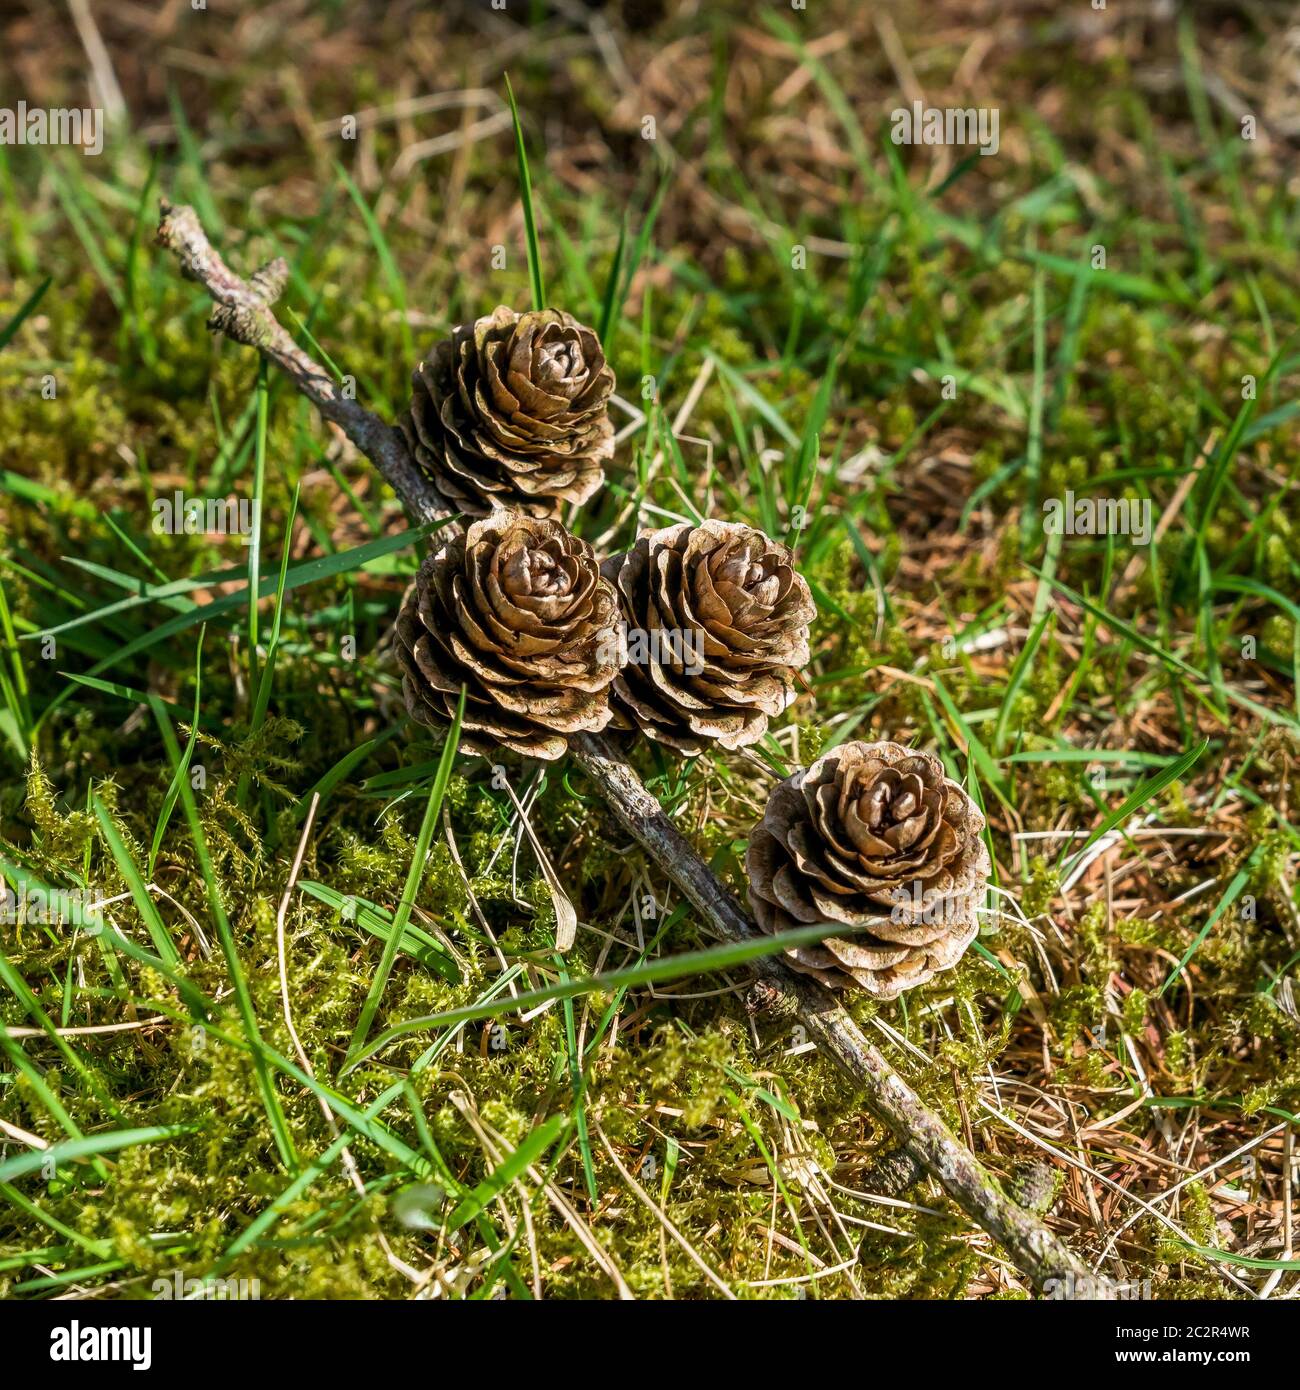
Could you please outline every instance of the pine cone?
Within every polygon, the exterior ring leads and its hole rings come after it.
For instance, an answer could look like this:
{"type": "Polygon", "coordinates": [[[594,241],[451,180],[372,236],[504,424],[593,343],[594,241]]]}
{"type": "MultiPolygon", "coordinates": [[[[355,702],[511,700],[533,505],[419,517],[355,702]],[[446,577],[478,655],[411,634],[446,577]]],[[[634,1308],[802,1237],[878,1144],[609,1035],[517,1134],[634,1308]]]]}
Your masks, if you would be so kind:
{"type": "Polygon", "coordinates": [[[613,455],[613,429],[606,407],[615,382],[595,333],[562,311],[550,309],[518,314],[503,305],[473,324],[456,327],[413,372],[411,404],[400,426],[416,462],[454,506],[471,515],[482,515],[499,508],[523,511],[538,517],[558,515],[563,502],[582,503],[596,491],[603,479],[603,462],[613,455]]]}
{"type": "Polygon", "coordinates": [[[644,734],[689,754],[698,754],[714,742],[730,750],[756,742],[767,729],[768,719],[782,713],[794,700],[793,674],[809,661],[808,624],[817,615],[807,584],[796,572],[790,550],[746,525],[709,520],[697,526],[681,524],[644,534],[629,552],[605,560],[601,572],[617,586],[628,626],[628,664],[616,679],[612,694],[616,727],[639,728],[644,734]]]}
{"type": "Polygon", "coordinates": [[[751,905],[761,929],[773,933],[815,923],[838,923],[870,930],[787,951],[791,966],[833,988],[859,986],[878,999],[890,999],[956,963],[978,932],[977,908],[982,904],[990,863],[981,835],[985,818],[964,790],[945,776],[938,758],[891,743],[852,742],[836,748],[774,788],[761,821],[751,832],[746,861],[751,905]]]}
{"type": "Polygon", "coordinates": [[[448,540],[426,558],[396,622],[396,647],[408,712],[417,722],[438,727],[452,720],[463,684],[467,693],[461,744],[467,751],[490,755],[496,745],[550,761],[564,755],[569,733],[601,730],[609,721],[608,689],[623,658],[622,626],[615,592],[601,576],[591,547],[555,521],[500,512],[471,524],[465,534],[448,540]]]}

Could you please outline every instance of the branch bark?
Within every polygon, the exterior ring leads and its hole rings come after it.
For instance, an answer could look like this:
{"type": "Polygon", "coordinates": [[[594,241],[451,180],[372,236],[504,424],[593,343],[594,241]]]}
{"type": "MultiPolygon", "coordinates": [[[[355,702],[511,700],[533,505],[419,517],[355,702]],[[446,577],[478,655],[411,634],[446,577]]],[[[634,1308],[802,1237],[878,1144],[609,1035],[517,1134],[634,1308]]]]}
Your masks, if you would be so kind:
{"type": "MultiPolygon", "coordinates": [[[[1095,1287],[1089,1267],[1041,1222],[1006,1196],[996,1179],[929,1108],[864,1035],[828,990],[789,969],[775,956],[754,963],[759,979],[748,1000],[752,1009],[796,1017],[861,1090],[869,1110],[900,1137],[908,1153],[974,1221],[997,1240],[1017,1267],[1041,1290],[1049,1280],[1060,1280],[1065,1291],[1095,1287]]],[[[453,510],[416,466],[399,431],[353,400],[343,397],[331,376],[298,347],[271,310],[289,275],[282,258],[271,262],[246,281],[234,274],[209,242],[193,209],[163,201],[157,242],[177,255],[183,275],[202,284],[216,303],[208,327],[256,349],[285,371],[328,421],[340,427],[393,488],[413,522],[421,524],[450,515],[453,510]]],[[[616,817],[719,935],[736,941],[759,934],[759,929],[671,822],[617,748],[603,735],[584,734],[571,741],[571,754],[593,780],[616,817]]]]}
{"type": "Polygon", "coordinates": [[[289,269],[283,258],[275,257],[246,281],[230,270],[205,233],[195,212],[190,206],[175,206],[163,199],[156,241],[177,257],[182,275],[203,285],[216,305],[207,323],[210,330],[257,349],[286,373],[328,422],[338,426],[362,454],[366,455],[393,489],[414,524],[424,524],[448,515],[454,510],[417,468],[399,431],[343,393],[329,372],[306,354],[277,320],[271,308],[287,282],[289,269]]]}

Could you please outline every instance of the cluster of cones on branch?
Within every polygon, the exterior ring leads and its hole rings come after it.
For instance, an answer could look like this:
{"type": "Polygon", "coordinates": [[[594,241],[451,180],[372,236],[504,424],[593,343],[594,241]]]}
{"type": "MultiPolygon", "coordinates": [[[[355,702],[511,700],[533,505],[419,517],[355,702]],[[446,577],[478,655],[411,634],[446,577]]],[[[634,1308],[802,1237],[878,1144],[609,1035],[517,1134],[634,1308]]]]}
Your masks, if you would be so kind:
{"type": "MultiPolygon", "coordinates": [[[[609,729],[645,736],[687,755],[754,744],[795,698],[795,675],[809,661],[809,628],[816,606],[788,548],[748,525],[711,520],[648,531],[627,552],[601,559],[558,519],[564,505],[583,503],[599,488],[615,439],[607,409],[615,381],[594,331],[554,308],[522,313],[501,307],[438,344],[413,373],[413,398],[400,426],[416,464],[470,520],[463,533],[434,543],[398,616],[395,642],[410,717],[433,727],[450,723],[464,689],[461,747],[487,755],[500,748],[551,761],[565,755],[570,735],[609,729]]],[[[888,742],[843,744],[775,787],[746,855],[750,902],[761,928],[773,933],[812,923],[841,923],[853,934],[786,952],[792,967],[834,988],[858,988],[886,1000],[955,963],[975,936],[989,865],[979,810],[934,757],[888,742]]]]}

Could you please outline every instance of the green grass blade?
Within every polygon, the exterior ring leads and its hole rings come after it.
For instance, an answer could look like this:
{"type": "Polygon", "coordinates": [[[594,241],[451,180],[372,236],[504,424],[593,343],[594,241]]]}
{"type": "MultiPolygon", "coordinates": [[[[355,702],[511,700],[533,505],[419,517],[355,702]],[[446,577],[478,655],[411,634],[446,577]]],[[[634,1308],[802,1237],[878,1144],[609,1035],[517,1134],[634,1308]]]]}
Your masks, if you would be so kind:
{"type": "Polygon", "coordinates": [[[429,795],[404,889],[377,969],[364,1002],[350,1041],[345,1066],[354,1058],[368,1035],[390,973],[422,879],[435,824],[443,802],[458,748],[466,695],[463,687],[457,710],[447,737],[429,795]]]}
{"type": "Polygon", "coordinates": [[[57,1143],[45,1149],[18,1154],[0,1162],[0,1181],[5,1181],[39,1171],[45,1163],[51,1160],[58,1166],[84,1158],[113,1152],[143,1144],[162,1142],[196,1132],[201,1126],[192,1123],[115,1130],[57,1143]]]}
{"type": "MultiPolygon", "coordinates": [[[[254,1063],[263,1100],[281,1159],[291,1172],[297,1170],[298,1160],[280,1100],[261,1051],[261,1037],[250,992],[240,959],[233,931],[223,901],[192,790],[186,778],[180,780],[181,799],[193,842],[200,875],[206,887],[210,910],[222,947],[246,1038],[253,1050],[254,1063]]],[[[159,702],[152,709],[172,765],[179,768],[181,756],[169,718],[159,702]]]]}
{"type": "Polygon", "coordinates": [[[1008,725],[1017,696],[1027,675],[1032,668],[1032,663],[1051,616],[1045,612],[1030,632],[1013,665],[999,709],[992,742],[993,750],[1000,755],[1005,749],[1008,725]]]}
{"type": "Polygon", "coordinates": [[[615,308],[626,249],[628,226],[626,214],[620,222],[620,229],[614,257],[606,283],[598,326],[598,337],[603,346],[607,345],[611,326],[614,320],[615,308]]]}
{"type": "Polygon", "coordinates": [[[560,1115],[552,1117],[531,1131],[521,1144],[477,1186],[466,1197],[453,1211],[448,1218],[446,1229],[448,1234],[453,1233],[487,1209],[497,1196],[546,1153],[558,1139],[568,1123],[567,1116],[560,1115]]]}
{"type": "Polygon", "coordinates": [[[366,740],[352,749],[334,764],[292,807],[293,819],[299,820],[305,815],[310,806],[313,796],[319,796],[322,802],[347,778],[349,774],[377,749],[400,732],[405,726],[404,721],[399,721],[373,738],[366,740]]]}
{"type": "Polygon", "coordinates": [[[1209,746],[1208,737],[1196,747],[1186,752],[1153,776],[1139,784],[1119,806],[1105,816],[1098,826],[1093,830],[1072,858],[1080,857],[1105,834],[1125,821],[1143,806],[1180,778],[1198,762],[1209,746]]]}
{"type": "Polygon", "coordinates": [[[515,141],[532,299],[534,311],[546,308],[546,303],[535,217],[531,177],[519,114],[508,74],[504,78],[512,118],[515,141]]]}
{"type": "MultiPolygon", "coordinates": [[[[384,942],[388,942],[394,934],[392,915],[376,904],[353,895],[345,895],[326,885],[310,880],[299,880],[297,887],[384,942]]],[[[460,972],[441,942],[418,924],[408,921],[399,938],[399,949],[452,983],[460,982],[460,972]]]]}
{"type": "Polygon", "coordinates": [[[1193,956],[1207,938],[1217,922],[1242,892],[1249,881],[1255,866],[1263,852],[1262,847],[1257,847],[1236,874],[1213,911],[1176,965],[1170,972],[1155,996],[1161,998],[1179,977],[1193,956]]]}
{"type": "MultiPolygon", "coordinates": [[[[275,1223],[337,1159],[348,1144],[350,1136],[345,1132],[314,1158],[270,1204],[240,1232],[218,1261],[213,1272],[217,1276],[241,1253],[264,1235],[275,1223]]],[[[411,1083],[404,1077],[380,1093],[362,1112],[362,1119],[368,1122],[377,1118],[411,1083]]],[[[426,1050],[411,1068],[410,1075],[416,1076],[434,1062],[456,1037],[456,1030],[449,1030],[426,1050]]],[[[515,965],[491,982],[476,1002],[485,1002],[505,992],[522,971],[522,966],[515,965]]]]}
{"type": "Polygon", "coordinates": [[[16,335],[24,321],[33,313],[51,284],[54,277],[48,275],[0,330],[0,351],[4,348],[16,335]]]}
{"type": "Polygon", "coordinates": [[[252,504],[252,529],[249,537],[247,566],[248,580],[247,644],[248,686],[251,691],[258,688],[258,664],[261,540],[262,507],[265,479],[269,390],[268,363],[263,357],[259,363],[255,397],[257,404],[255,431],[254,470],[252,504]]]}
{"type": "Polygon", "coordinates": [[[813,944],[830,936],[847,934],[843,924],[821,924],[662,958],[632,967],[531,990],[500,1002],[492,1001],[407,1020],[388,1029],[345,1066],[345,1074],[401,1036],[417,1031],[451,1026],[499,1016],[553,1001],[591,993],[723,971],[782,951],[790,947],[813,944]]]}
{"type": "Polygon", "coordinates": [[[1216,1262],[1248,1269],[1267,1271],[1277,1270],[1288,1271],[1300,1270],[1300,1258],[1288,1259],[1273,1259],[1241,1255],[1176,1239],[1174,1243],[1207,1259],[1216,1262]]]}
{"type": "Polygon", "coordinates": [[[152,879],[160,849],[180,792],[180,785],[187,775],[196,745],[199,725],[202,666],[202,651],[205,628],[200,632],[195,655],[195,682],[194,703],[188,739],[182,756],[174,771],[162,804],[155,827],[148,860],[148,873],[152,879]]]}
{"type": "Polygon", "coordinates": [[[130,891],[133,900],[159,956],[174,968],[180,964],[181,957],[170,937],[135,863],[113,819],[98,796],[92,795],[93,808],[106,843],[119,870],[130,891]]]}
{"type": "Polygon", "coordinates": [[[399,312],[399,324],[403,349],[403,361],[413,365],[417,358],[412,329],[409,321],[404,278],[399,270],[386,237],[365,197],[342,165],[336,162],[334,166],[337,174],[361,215],[383,270],[384,276],[399,312]]]}
{"type": "MultiPolygon", "coordinates": [[[[357,569],[374,560],[410,546],[414,540],[432,533],[456,518],[447,518],[372,541],[346,551],[323,556],[289,568],[284,587],[286,591],[357,569]]],[[[196,625],[224,615],[247,604],[246,586],[242,584],[235,591],[198,605],[133,639],[103,658],[86,675],[94,677],[123,660],[149,649],[196,625]]],[[[61,705],[72,690],[72,686],[55,698],[41,716],[42,720],[61,705]]],[[[259,585],[263,596],[273,593],[275,580],[266,575],[259,585]]]]}
{"type": "MultiPolygon", "coordinates": [[[[594,1206],[599,1200],[586,1112],[585,1081],[576,1036],[576,1023],[573,999],[564,999],[561,1005],[563,1013],[564,1056],[573,1099],[577,1138],[588,1195],[594,1206]]],[[[557,977],[561,984],[571,979],[565,967],[563,955],[556,954],[557,977]]]]}

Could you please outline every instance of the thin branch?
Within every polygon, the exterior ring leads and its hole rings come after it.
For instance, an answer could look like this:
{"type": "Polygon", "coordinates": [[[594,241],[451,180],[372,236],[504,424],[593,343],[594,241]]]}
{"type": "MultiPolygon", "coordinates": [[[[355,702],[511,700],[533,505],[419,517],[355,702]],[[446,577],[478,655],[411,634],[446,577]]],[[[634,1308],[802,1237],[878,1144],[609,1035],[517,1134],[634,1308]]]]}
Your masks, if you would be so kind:
{"type": "Polygon", "coordinates": [[[233,273],[210,242],[191,206],[174,206],[163,199],[156,241],[177,256],[183,276],[202,284],[216,304],[207,326],[239,343],[256,348],[291,378],[300,391],[315,404],[323,417],[343,431],[360,452],[367,456],[392,488],[415,525],[448,516],[453,510],[418,469],[399,431],[343,393],[335,379],[300,348],[276,318],[271,308],[286,284],[290,270],[281,256],[267,263],[247,281],[233,273]]]}
{"type": "MultiPolygon", "coordinates": [[[[996,1179],[923,1101],[863,1034],[830,992],[771,957],[754,963],[760,978],[749,999],[754,1011],[798,1019],[861,1089],[868,1109],[899,1136],[910,1156],[941,1185],[962,1210],[1001,1244],[1016,1266],[1039,1288],[1056,1279],[1071,1294],[1097,1287],[1089,1269],[1049,1229],[1004,1194],[996,1179]]],[[[329,374],[300,349],[274,317],[271,307],[288,278],[284,260],[272,261],[247,282],[232,273],[210,244],[193,210],[163,202],[157,241],[178,255],[183,273],[203,285],[217,304],[208,326],[258,350],[283,369],[330,423],[338,425],[392,486],[414,523],[421,524],[450,515],[452,509],[414,464],[401,433],[355,401],[343,398],[329,374]]],[[[719,934],[734,941],[758,934],[758,928],[684,838],[614,745],[602,735],[584,734],[573,740],[569,751],[597,785],[613,813],[719,934]]]]}

